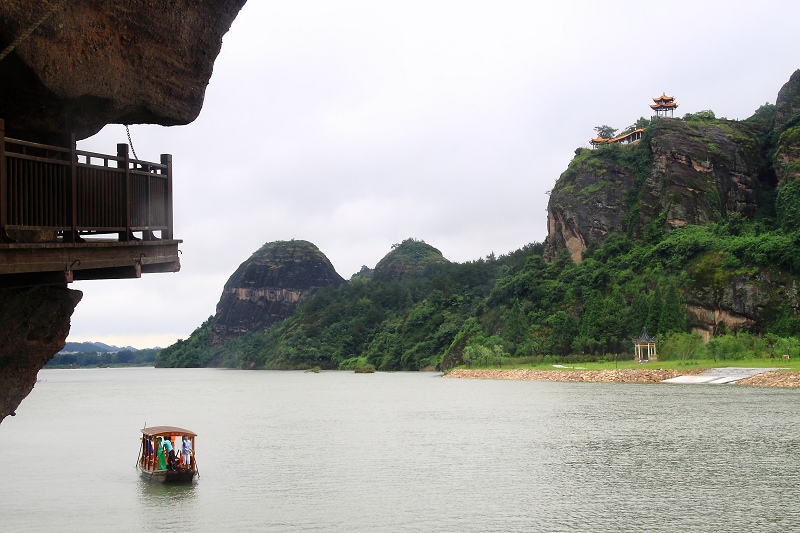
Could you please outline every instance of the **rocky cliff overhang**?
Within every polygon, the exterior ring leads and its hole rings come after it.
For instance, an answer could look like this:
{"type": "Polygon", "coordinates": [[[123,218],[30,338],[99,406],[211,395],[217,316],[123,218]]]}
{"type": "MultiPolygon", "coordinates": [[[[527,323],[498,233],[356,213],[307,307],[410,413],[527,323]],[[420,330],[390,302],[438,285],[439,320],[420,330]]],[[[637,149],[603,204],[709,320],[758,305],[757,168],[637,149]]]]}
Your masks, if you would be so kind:
{"type": "Polygon", "coordinates": [[[0,289],[0,383],[0,422],[8,415],[13,416],[17,407],[33,388],[36,382],[38,372],[65,344],[70,324],[70,317],[82,296],[82,292],[54,286],[40,286],[24,289],[0,289]]]}
{"type": "Polygon", "coordinates": [[[222,39],[246,0],[175,0],[168,2],[145,0],[6,0],[0,3],[0,50],[12,49],[0,63],[0,117],[5,119],[8,136],[49,141],[72,131],[80,139],[93,135],[108,123],[151,123],[165,125],[187,124],[198,116],[222,39]]]}
{"type": "MultiPolygon", "coordinates": [[[[63,146],[73,132],[79,140],[90,136],[109,123],[178,125],[189,123],[198,116],[223,37],[246,0],[174,0],[166,3],[149,0],[3,0],[0,4],[0,119],[5,119],[5,134],[10,137],[63,146]]],[[[40,286],[22,289],[0,289],[0,420],[13,413],[35,384],[37,371],[63,347],[70,327],[70,317],[82,294],[62,286],[40,286]]]]}

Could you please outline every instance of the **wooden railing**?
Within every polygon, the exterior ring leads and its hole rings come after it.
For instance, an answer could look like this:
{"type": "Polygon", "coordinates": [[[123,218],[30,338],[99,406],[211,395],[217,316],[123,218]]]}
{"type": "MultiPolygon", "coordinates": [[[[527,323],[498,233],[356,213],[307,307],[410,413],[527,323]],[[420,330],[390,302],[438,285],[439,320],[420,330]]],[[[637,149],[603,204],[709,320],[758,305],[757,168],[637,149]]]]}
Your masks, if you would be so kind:
{"type": "Polygon", "coordinates": [[[153,232],[158,231],[161,239],[173,239],[172,190],[172,168],[171,155],[162,153],[160,163],[130,159],[127,144],[118,144],[116,156],[77,150],[74,135],[69,148],[53,146],[5,137],[3,120],[0,120],[0,240],[14,240],[13,235],[21,230],[31,230],[63,235],[63,242],[74,242],[81,239],[81,235],[117,233],[121,242],[135,239],[134,232],[142,232],[143,240],[154,238],[153,232]]]}

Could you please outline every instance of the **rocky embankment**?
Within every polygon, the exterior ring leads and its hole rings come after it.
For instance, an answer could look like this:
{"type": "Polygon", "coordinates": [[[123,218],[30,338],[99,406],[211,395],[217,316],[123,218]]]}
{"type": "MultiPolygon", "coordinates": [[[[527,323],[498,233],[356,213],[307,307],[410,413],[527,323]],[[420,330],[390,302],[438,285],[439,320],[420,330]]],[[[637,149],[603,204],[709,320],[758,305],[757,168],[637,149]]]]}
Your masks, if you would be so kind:
{"type": "MultiPolygon", "coordinates": [[[[453,370],[444,376],[452,378],[511,380],[555,381],[562,382],[598,382],[635,383],[658,383],[664,380],[684,375],[697,375],[704,369],[668,370],[656,369],[596,370],[592,371],[584,370],[543,370],[521,369],[459,369],[453,370]]],[[[800,372],[786,372],[772,371],[741,380],[737,384],[756,386],[789,387],[800,387],[800,372]]]]}
{"type": "Polygon", "coordinates": [[[444,377],[479,379],[520,380],[575,382],[615,382],[638,383],[657,383],[667,379],[684,375],[693,375],[699,373],[697,369],[678,370],[645,369],[607,370],[543,370],[521,369],[454,369],[444,377]]]}
{"type": "Polygon", "coordinates": [[[759,386],[784,387],[800,387],[800,372],[790,372],[772,371],[759,374],[739,381],[736,383],[742,385],[759,386]]]}

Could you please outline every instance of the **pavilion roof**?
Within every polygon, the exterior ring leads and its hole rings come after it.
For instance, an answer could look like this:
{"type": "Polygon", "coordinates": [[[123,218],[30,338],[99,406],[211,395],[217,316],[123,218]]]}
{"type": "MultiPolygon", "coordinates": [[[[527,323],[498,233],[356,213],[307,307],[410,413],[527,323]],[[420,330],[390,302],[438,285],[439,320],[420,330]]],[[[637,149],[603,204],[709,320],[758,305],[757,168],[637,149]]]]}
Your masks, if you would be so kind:
{"type": "Polygon", "coordinates": [[[654,102],[665,101],[673,101],[675,98],[672,96],[668,96],[664,93],[663,92],[661,96],[656,98],[652,98],[654,102]]]}
{"type": "Polygon", "coordinates": [[[635,344],[656,343],[658,342],[658,336],[648,336],[647,332],[645,327],[640,337],[631,339],[635,344]]]}
{"type": "Polygon", "coordinates": [[[618,136],[611,138],[604,138],[599,135],[595,138],[590,140],[590,144],[594,144],[613,143],[618,142],[624,139],[633,135],[638,132],[643,132],[645,128],[639,128],[618,136]]]}

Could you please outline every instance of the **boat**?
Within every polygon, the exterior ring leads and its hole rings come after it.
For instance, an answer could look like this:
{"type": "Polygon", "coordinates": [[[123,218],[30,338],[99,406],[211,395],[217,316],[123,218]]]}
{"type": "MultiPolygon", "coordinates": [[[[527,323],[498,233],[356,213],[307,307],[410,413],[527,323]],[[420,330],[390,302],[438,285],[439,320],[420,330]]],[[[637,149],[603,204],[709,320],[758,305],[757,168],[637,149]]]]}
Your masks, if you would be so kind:
{"type": "Polygon", "coordinates": [[[196,433],[184,428],[172,426],[154,426],[141,428],[142,434],[137,467],[143,478],[149,481],[164,483],[191,483],[199,474],[194,452],[196,433]],[[188,440],[188,463],[182,458],[183,440],[188,440]],[[169,453],[170,446],[174,450],[173,455],[169,453]]]}

